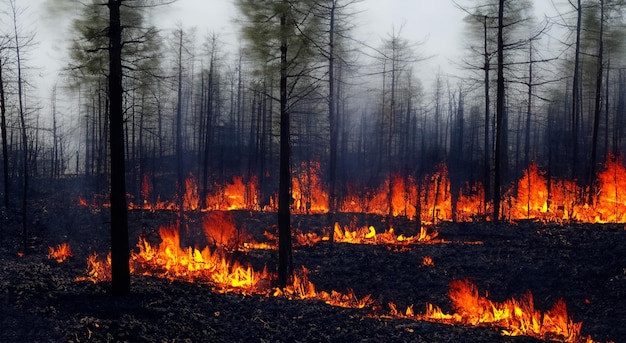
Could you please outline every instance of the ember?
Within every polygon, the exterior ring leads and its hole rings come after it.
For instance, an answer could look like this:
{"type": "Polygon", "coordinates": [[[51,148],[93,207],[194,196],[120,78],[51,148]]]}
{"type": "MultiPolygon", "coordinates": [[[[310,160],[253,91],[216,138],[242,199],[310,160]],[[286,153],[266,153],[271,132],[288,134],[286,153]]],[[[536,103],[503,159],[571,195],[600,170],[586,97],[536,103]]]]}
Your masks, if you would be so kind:
{"type": "Polygon", "coordinates": [[[62,263],[63,262],[70,257],[73,256],[70,247],[68,243],[64,243],[60,244],[55,247],[49,247],[48,259],[53,259],[57,261],[58,263],[62,263]]]}

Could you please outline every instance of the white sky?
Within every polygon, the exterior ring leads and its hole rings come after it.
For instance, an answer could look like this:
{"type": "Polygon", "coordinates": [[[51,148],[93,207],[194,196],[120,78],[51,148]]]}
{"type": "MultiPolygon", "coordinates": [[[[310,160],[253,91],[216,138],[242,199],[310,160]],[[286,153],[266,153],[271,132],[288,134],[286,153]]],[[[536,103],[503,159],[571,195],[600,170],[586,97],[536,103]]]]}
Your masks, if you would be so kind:
{"type": "MultiPolygon", "coordinates": [[[[402,28],[401,36],[413,42],[424,42],[415,49],[420,56],[435,56],[431,59],[415,66],[416,75],[427,87],[439,69],[445,73],[456,74],[457,70],[451,70],[451,66],[465,53],[463,44],[464,26],[462,19],[465,13],[456,8],[451,0],[363,0],[358,6],[360,12],[353,20],[357,23],[356,37],[372,46],[380,46],[382,40],[394,29],[402,28]]],[[[79,12],[81,5],[77,4],[73,14],[52,17],[43,10],[45,2],[59,0],[17,0],[18,6],[27,7],[24,26],[35,31],[39,45],[32,50],[30,63],[36,68],[36,80],[30,81],[37,86],[43,106],[48,105],[52,86],[58,79],[59,71],[68,64],[68,41],[72,39],[69,23],[71,18],[79,12]]],[[[239,45],[235,20],[238,13],[232,0],[179,0],[173,4],[163,7],[156,11],[152,18],[155,25],[165,30],[172,29],[181,23],[185,29],[196,27],[199,35],[211,32],[219,32],[222,41],[234,51],[239,45]]],[[[533,0],[537,13],[542,13],[553,8],[550,0],[533,0]]]]}

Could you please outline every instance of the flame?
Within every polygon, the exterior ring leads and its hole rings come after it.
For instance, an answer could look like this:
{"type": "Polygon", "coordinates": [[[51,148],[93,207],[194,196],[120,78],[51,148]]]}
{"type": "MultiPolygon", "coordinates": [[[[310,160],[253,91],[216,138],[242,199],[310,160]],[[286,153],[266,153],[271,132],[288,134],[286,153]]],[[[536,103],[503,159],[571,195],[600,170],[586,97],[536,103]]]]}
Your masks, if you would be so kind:
{"type": "MultiPolygon", "coordinates": [[[[595,193],[590,202],[585,190],[574,181],[548,177],[535,162],[531,163],[517,182],[505,192],[501,204],[503,217],[512,221],[530,219],[546,222],[574,221],[592,223],[626,223],[626,170],[620,157],[609,155],[602,171],[597,174],[595,193]]],[[[493,203],[484,203],[485,191],[481,183],[472,184],[466,183],[459,189],[452,189],[445,164],[440,164],[433,172],[420,179],[396,174],[391,175],[378,186],[366,187],[350,183],[343,185],[346,191],[339,206],[339,212],[383,215],[404,216],[413,220],[418,213],[423,225],[453,219],[452,194],[458,194],[455,212],[457,221],[487,220],[493,203]]],[[[214,191],[206,196],[206,208],[200,208],[198,188],[194,177],[191,173],[185,183],[186,189],[183,199],[183,206],[185,211],[235,210],[276,211],[276,194],[271,194],[261,202],[257,178],[252,176],[246,180],[240,176],[233,177],[232,182],[221,185],[215,184],[214,191]],[[263,202],[269,203],[261,208],[263,202]]],[[[302,163],[292,175],[293,213],[328,213],[328,193],[322,181],[320,162],[312,161],[302,163]]],[[[148,176],[143,177],[141,191],[144,204],[136,204],[129,200],[129,209],[156,210],[178,210],[176,202],[162,201],[158,195],[155,203],[148,203],[148,194],[152,191],[148,176]]],[[[109,206],[105,196],[95,195],[92,203],[79,196],[78,203],[95,210],[109,206]]]]}
{"type": "Polygon", "coordinates": [[[340,223],[335,223],[334,228],[334,236],[335,242],[341,243],[362,244],[403,244],[405,245],[413,243],[428,243],[441,242],[434,239],[438,236],[438,232],[435,231],[429,234],[425,227],[420,227],[420,233],[416,236],[412,236],[396,235],[393,228],[391,228],[379,234],[373,226],[365,227],[358,229],[352,229],[346,225],[342,230],[340,223]]]}
{"type": "Polygon", "coordinates": [[[428,256],[424,256],[422,259],[422,266],[429,266],[431,267],[435,265],[433,260],[432,257],[428,256]]]}
{"type": "Polygon", "coordinates": [[[148,199],[148,198],[152,192],[152,186],[150,183],[150,178],[148,174],[144,174],[142,179],[141,188],[141,196],[143,197],[144,201],[148,199]]]}
{"type": "Polygon", "coordinates": [[[100,259],[97,253],[94,253],[88,257],[87,262],[87,276],[76,277],[75,281],[89,281],[95,283],[109,281],[111,280],[111,253],[109,252],[104,260],[100,259]]]}
{"type": "Polygon", "coordinates": [[[183,209],[186,211],[196,211],[199,207],[199,197],[197,184],[194,176],[191,173],[187,179],[186,178],[185,185],[185,193],[183,196],[183,209]]]}
{"type": "Polygon", "coordinates": [[[160,277],[172,280],[177,279],[191,281],[209,282],[218,286],[223,290],[235,288],[242,289],[253,289],[261,278],[260,273],[255,272],[250,265],[243,265],[236,261],[229,261],[221,250],[212,251],[207,247],[201,250],[189,247],[183,249],[180,245],[180,239],[178,228],[173,226],[159,228],[159,234],[162,240],[159,245],[153,246],[144,238],[140,238],[138,244],[139,252],[131,252],[131,259],[135,272],[140,274],[160,277]]]}
{"type": "Polygon", "coordinates": [[[523,335],[543,339],[558,340],[564,342],[592,342],[591,337],[583,338],[580,334],[582,323],[575,323],[568,315],[565,302],[561,299],[556,302],[551,309],[543,313],[535,308],[532,294],[528,292],[519,299],[512,298],[502,302],[494,302],[485,297],[479,295],[477,287],[468,280],[455,280],[450,285],[450,289],[448,294],[455,312],[451,314],[443,312],[440,307],[427,303],[425,314],[414,315],[410,306],[404,314],[399,312],[395,304],[389,304],[391,316],[452,324],[460,324],[474,326],[489,326],[501,328],[504,335],[518,336],[523,335]]]}
{"type": "Polygon", "coordinates": [[[53,259],[60,263],[64,262],[68,258],[73,256],[70,247],[68,243],[64,243],[60,244],[55,247],[49,247],[48,259],[53,259]]]}
{"type": "Polygon", "coordinates": [[[333,306],[348,308],[358,308],[360,309],[374,305],[374,301],[371,296],[367,295],[359,299],[350,288],[347,293],[343,293],[332,291],[330,293],[323,291],[316,291],[314,284],[308,280],[308,276],[309,272],[307,268],[302,265],[302,269],[294,272],[292,284],[284,289],[275,289],[273,296],[286,296],[291,299],[310,300],[321,300],[333,306]]]}
{"type": "Polygon", "coordinates": [[[229,250],[235,250],[240,246],[242,237],[237,229],[233,218],[232,213],[223,211],[212,211],[203,219],[203,230],[210,245],[229,250]]]}
{"type": "Polygon", "coordinates": [[[609,155],[605,164],[605,170],[598,174],[599,192],[596,207],[601,222],[626,222],[626,171],[620,157],[609,155]]]}
{"type": "Polygon", "coordinates": [[[204,210],[260,210],[260,206],[258,196],[258,182],[256,176],[252,176],[245,183],[242,176],[234,176],[231,183],[227,183],[223,186],[215,185],[215,191],[205,197],[207,206],[204,210]]]}
{"type": "Polygon", "coordinates": [[[325,213],[329,211],[328,202],[328,193],[322,185],[320,174],[321,167],[319,161],[303,162],[300,167],[301,171],[292,177],[292,197],[294,200],[293,211],[301,213],[325,213]]]}

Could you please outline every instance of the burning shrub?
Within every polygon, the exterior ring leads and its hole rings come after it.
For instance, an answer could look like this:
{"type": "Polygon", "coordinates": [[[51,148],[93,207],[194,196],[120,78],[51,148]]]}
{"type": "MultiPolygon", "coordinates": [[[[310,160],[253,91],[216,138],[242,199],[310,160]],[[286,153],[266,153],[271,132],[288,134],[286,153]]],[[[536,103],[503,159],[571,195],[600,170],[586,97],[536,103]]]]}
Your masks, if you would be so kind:
{"type": "Polygon", "coordinates": [[[49,247],[48,259],[53,259],[60,263],[64,262],[67,258],[73,256],[70,247],[68,243],[64,243],[60,244],[55,247],[49,247]]]}
{"type": "Polygon", "coordinates": [[[203,224],[203,230],[210,245],[229,250],[236,250],[242,243],[243,237],[237,229],[231,212],[223,211],[210,212],[204,219],[203,224]]]}

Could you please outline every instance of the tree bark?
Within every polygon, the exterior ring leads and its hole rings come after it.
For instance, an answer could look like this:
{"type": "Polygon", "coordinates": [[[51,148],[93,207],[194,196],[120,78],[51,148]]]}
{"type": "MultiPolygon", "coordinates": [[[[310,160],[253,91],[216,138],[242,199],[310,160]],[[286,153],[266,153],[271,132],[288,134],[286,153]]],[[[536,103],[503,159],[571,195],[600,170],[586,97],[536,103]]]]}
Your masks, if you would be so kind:
{"type": "Polygon", "coordinates": [[[290,217],[291,195],[290,140],[290,118],[288,106],[287,85],[287,53],[288,51],[286,13],[289,2],[288,0],[283,0],[283,8],[280,19],[281,40],[280,51],[280,142],[278,213],[279,249],[278,272],[278,287],[282,288],[286,287],[288,278],[292,275],[293,268],[290,217]]]}
{"type": "Polygon", "coordinates": [[[111,177],[110,195],[111,231],[111,260],[112,272],[111,295],[124,295],[130,293],[129,251],[125,177],[124,134],[123,119],[122,56],[120,7],[123,0],[109,0],[108,5],[110,12],[109,43],[109,71],[110,131],[111,177]]]}
{"type": "Polygon", "coordinates": [[[595,95],[594,112],[592,132],[592,137],[591,156],[587,183],[588,195],[587,203],[591,205],[593,200],[593,196],[595,192],[595,188],[593,182],[595,176],[598,144],[598,135],[601,110],[602,87],[603,77],[603,62],[604,44],[603,40],[604,20],[604,0],[600,0],[600,19],[599,40],[597,60],[597,67],[596,82],[595,95]]]}
{"type": "Polygon", "coordinates": [[[498,28],[497,43],[498,47],[497,64],[497,72],[498,76],[497,83],[497,92],[496,125],[495,136],[494,171],[494,189],[493,202],[494,204],[492,221],[499,221],[500,217],[500,189],[502,174],[502,141],[504,128],[503,123],[505,109],[504,62],[504,44],[503,40],[504,16],[504,6],[505,0],[499,0],[498,19],[498,28]]]}
{"type": "Polygon", "coordinates": [[[9,185],[9,169],[8,146],[7,136],[6,113],[6,104],[4,86],[4,81],[2,73],[2,67],[3,63],[0,59],[0,129],[2,141],[3,165],[3,172],[4,194],[4,204],[5,208],[9,208],[9,196],[10,192],[9,185]]]}

